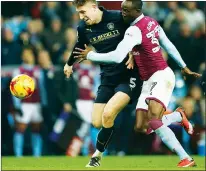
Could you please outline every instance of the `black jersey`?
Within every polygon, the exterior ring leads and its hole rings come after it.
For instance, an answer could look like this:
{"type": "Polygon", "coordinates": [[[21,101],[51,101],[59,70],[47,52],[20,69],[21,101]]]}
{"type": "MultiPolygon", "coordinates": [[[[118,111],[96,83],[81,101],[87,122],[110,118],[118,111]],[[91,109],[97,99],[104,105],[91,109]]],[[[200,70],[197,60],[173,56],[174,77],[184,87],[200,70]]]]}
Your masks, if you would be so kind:
{"type": "MultiPolygon", "coordinates": [[[[78,41],[75,47],[78,47],[84,49],[84,44],[89,44],[93,46],[98,53],[106,53],[115,50],[120,41],[124,38],[124,34],[128,26],[125,25],[122,18],[121,12],[116,10],[104,10],[106,9],[99,7],[101,8],[99,9],[103,11],[103,14],[101,22],[97,24],[91,25],[86,25],[84,21],[80,22],[77,31],[78,29],[78,41]]],[[[101,72],[104,76],[111,76],[119,74],[126,71],[127,73],[127,69],[125,64],[128,58],[124,58],[126,59],[120,63],[111,64],[105,63],[98,63],[100,64],[101,72]]],[[[75,59],[73,57],[73,53],[68,62],[68,65],[72,65],[74,63],[75,59]]]]}

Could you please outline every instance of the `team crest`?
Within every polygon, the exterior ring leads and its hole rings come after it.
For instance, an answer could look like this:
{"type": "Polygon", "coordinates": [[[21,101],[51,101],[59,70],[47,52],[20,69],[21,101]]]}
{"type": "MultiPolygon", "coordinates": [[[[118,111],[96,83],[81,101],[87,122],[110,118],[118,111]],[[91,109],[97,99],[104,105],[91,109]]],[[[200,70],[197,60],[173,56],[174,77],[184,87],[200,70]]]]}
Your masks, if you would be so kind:
{"type": "Polygon", "coordinates": [[[114,30],[114,23],[108,23],[107,26],[109,30],[114,30]]]}

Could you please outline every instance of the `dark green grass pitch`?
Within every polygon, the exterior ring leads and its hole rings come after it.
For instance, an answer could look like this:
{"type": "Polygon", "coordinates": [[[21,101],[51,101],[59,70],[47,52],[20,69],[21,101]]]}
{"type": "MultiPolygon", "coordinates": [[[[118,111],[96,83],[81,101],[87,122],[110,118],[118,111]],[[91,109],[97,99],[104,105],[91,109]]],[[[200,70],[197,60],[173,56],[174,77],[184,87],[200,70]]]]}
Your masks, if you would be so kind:
{"type": "Polygon", "coordinates": [[[189,168],[177,168],[176,166],[179,161],[178,156],[171,156],[165,155],[163,156],[126,156],[122,157],[114,156],[105,156],[102,161],[102,165],[97,168],[85,168],[85,165],[89,162],[89,157],[73,157],[75,158],[67,157],[39,157],[41,158],[27,157],[18,158],[12,157],[2,157],[2,170],[205,170],[205,157],[193,156],[197,164],[197,167],[189,168]]]}

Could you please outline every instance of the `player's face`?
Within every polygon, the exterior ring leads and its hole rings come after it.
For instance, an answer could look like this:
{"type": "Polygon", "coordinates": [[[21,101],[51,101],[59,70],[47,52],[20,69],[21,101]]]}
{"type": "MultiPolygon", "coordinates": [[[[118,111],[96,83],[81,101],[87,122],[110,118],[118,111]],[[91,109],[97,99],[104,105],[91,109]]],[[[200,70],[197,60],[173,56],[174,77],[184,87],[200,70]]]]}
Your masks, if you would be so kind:
{"type": "Polygon", "coordinates": [[[32,51],[30,50],[24,50],[22,56],[22,60],[23,58],[24,63],[29,64],[34,64],[34,55],[32,51]]]}
{"type": "Polygon", "coordinates": [[[84,20],[87,25],[91,25],[95,23],[96,17],[96,12],[98,8],[96,4],[89,2],[87,3],[86,4],[82,6],[78,6],[76,9],[79,14],[81,20],[84,20]]]}
{"type": "Polygon", "coordinates": [[[128,1],[124,0],[122,3],[121,7],[122,9],[122,14],[124,21],[124,22],[129,24],[135,20],[137,16],[137,12],[136,8],[134,8],[131,1],[128,1]]]}

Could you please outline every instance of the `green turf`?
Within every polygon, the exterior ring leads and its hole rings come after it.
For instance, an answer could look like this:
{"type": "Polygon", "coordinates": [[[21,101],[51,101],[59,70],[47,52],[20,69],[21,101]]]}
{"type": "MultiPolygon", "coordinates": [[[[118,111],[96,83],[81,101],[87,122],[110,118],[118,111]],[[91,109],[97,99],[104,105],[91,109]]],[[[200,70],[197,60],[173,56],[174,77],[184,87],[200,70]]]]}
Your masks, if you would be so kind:
{"type": "Polygon", "coordinates": [[[108,156],[104,157],[102,163],[101,167],[89,169],[85,168],[85,164],[89,161],[89,157],[77,157],[73,158],[69,157],[43,157],[39,158],[27,157],[18,158],[12,157],[2,157],[2,169],[5,170],[205,170],[205,157],[193,156],[197,164],[197,167],[190,168],[184,169],[186,168],[177,168],[176,166],[179,160],[177,156],[169,156],[163,155],[165,156],[130,156],[124,157],[112,156],[108,156]]]}

